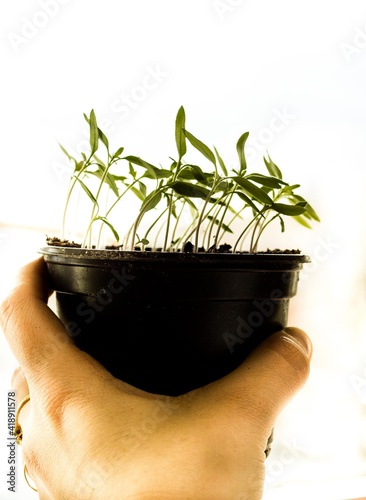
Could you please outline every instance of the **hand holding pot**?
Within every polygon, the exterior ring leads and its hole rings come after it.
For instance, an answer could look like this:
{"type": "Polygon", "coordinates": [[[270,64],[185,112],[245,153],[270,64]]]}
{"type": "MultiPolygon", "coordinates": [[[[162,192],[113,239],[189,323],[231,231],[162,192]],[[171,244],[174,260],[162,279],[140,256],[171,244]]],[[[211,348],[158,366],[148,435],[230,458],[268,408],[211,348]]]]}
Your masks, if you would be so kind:
{"type": "Polygon", "coordinates": [[[264,464],[267,441],[279,413],[305,382],[308,376],[311,347],[309,339],[300,329],[288,328],[274,334],[265,341],[234,371],[223,378],[204,387],[178,397],[157,396],[135,388],[115,378],[95,360],[75,346],[60,321],[47,305],[49,292],[46,283],[46,268],[42,257],[24,267],[21,272],[18,286],[2,305],[1,323],[7,339],[20,365],[13,378],[18,403],[25,400],[18,415],[19,433],[18,440],[21,444],[29,482],[39,492],[40,498],[75,499],[201,498],[218,499],[248,498],[255,500],[262,497],[265,469],[264,464]]]}

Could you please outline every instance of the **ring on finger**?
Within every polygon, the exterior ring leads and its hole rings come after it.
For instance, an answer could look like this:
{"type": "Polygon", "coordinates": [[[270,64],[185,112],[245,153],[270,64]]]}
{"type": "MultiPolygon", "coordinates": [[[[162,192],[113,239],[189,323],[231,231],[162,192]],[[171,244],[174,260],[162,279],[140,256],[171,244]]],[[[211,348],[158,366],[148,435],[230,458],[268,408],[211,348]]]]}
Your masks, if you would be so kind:
{"type": "Polygon", "coordinates": [[[28,470],[26,464],[24,466],[24,477],[28,486],[33,490],[33,491],[38,492],[37,488],[32,485],[29,481],[28,476],[28,470]]]}
{"type": "Polygon", "coordinates": [[[23,434],[22,428],[21,427],[19,423],[19,415],[21,410],[24,406],[26,403],[30,401],[30,394],[28,394],[20,403],[17,409],[15,417],[15,423],[14,434],[16,442],[18,445],[22,444],[23,434]]]}

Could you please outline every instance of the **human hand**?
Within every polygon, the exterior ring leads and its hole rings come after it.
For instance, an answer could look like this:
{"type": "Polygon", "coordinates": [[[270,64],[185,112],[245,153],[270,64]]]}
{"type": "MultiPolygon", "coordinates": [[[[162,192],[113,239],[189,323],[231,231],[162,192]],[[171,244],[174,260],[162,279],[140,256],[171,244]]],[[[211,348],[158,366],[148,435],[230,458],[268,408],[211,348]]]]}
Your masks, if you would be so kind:
{"type": "Polygon", "coordinates": [[[41,257],[24,267],[20,274],[19,284],[2,305],[0,315],[1,324],[9,344],[21,367],[13,375],[13,386],[19,402],[30,393],[30,401],[20,410],[19,421],[23,432],[22,447],[24,463],[41,499],[73,500],[90,499],[160,499],[258,500],[262,497],[265,474],[265,448],[278,414],[307,380],[312,347],[310,341],[304,332],[295,328],[288,328],[273,335],[265,341],[234,371],[218,381],[179,397],[166,397],[147,393],[116,379],[95,360],[74,346],[61,322],[47,305],[49,294],[46,283],[46,265],[41,257]]]}

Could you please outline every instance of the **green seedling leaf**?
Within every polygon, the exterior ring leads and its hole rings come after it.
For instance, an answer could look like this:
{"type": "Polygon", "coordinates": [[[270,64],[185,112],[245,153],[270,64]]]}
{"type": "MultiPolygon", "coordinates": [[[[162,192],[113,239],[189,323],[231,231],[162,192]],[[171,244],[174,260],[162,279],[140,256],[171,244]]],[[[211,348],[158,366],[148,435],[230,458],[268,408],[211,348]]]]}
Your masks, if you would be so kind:
{"type": "Polygon", "coordinates": [[[129,172],[132,178],[135,179],[136,179],[136,172],[131,162],[129,162],[129,172]]]}
{"type": "Polygon", "coordinates": [[[280,179],[282,179],[282,175],[281,171],[277,165],[273,162],[269,155],[267,160],[264,156],[263,159],[268,171],[270,174],[271,175],[280,179]]]}
{"type": "Polygon", "coordinates": [[[90,133],[90,137],[91,155],[92,155],[98,150],[99,135],[96,117],[94,110],[91,110],[89,120],[90,133]]]}
{"type": "Polygon", "coordinates": [[[104,181],[109,187],[118,198],[119,192],[119,191],[114,178],[111,174],[107,173],[105,176],[104,175],[105,167],[98,164],[99,168],[97,171],[89,171],[88,173],[95,176],[101,180],[103,179],[104,181]]]}
{"type": "Polygon", "coordinates": [[[142,201],[144,201],[146,197],[139,189],[134,186],[133,185],[130,189],[137,197],[138,198],[142,201]]]}
{"type": "Polygon", "coordinates": [[[219,154],[216,148],[214,146],[214,150],[219,164],[222,171],[224,175],[224,176],[228,176],[228,172],[224,162],[220,155],[219,154]]]}
{"type": "Polygon", "coordinates": [[[181,106],[178,111],[176,118],[175,127],[175,137],[179,158],[180,160],[186,153],[186,138],[184,134],[185,124],[185,112],[183,106],[181,106]]]}
{"type": "Polygon", "coordinates": [[[196,180],[202,184],[206,185],[208,184],[207,179],[207,174],[203,172],[201,168],[199,166],[195,165],[190,165],[182,171],[188,171],[192,174],[192,178],[196,180]]]}
{"type": "Polygon", "coordinates": [[[193,180],[195,179],[193,174],[191,170],[187,168],[183,167],[179,172],[179,174],[178,178],[180,179],[189,180],[193,180]]]}
{"type": "Polygon", "coordinates": [[[158,205],[162,197],[162,196],[161,192],[152,191],[143,201],[143,203],[140,209],[140,212],[146,212],[153,209],[154,208],[158,205]]]}
{"type": "Polygon", "coordinates": [[[279,189],[284,185],[286,185],[286,183],[280,179],[277,178],[272,176],[268,176],[261,174],[254,173],[246,176],[246,179],[249,179],[264,186],[275,189],[279,189]]]}
{"type": "Polygon", "coordinates": [[[253,197],[257,201],[263,204],[268,205],[272,205],[272,199],[260,188],[245,178],[238,176],[231,177],[245,192],[253,197]]]}
{"type": "Polygon", "coordinates": [[[215,187],[215,192],[224,192],[229,191],[232,187],[233,189],[233,184],[230,182],[221,180],[215,187]]]}
{"type": "MultiPolygon", "coordinates": [[[[104,170],[106,167],[106,166],[104,162],[95,154],[94,153],[93,158],[95,161],[96,159],[96,163],[99,167],[100,165],[104,170]]],[[[91,164],[95,164],[94,162],[91,164]]]]}
{"type": "MultiPolygon", "coordinates": [[[[97,127],[98,137],[105,146],[108,151],[109,149],[109,142],[107,137],[106,136],[99,127],[97,127]]],[[[90,127],[91,125],[91,118],[87,117],[88,116],[84,114],[84,116],[90,127]]],[[[93,110],[92,109],[92,113],[94,113],[94,116],[96,122],[95,114],[93,110]]]]}
{"type": "Polygon", "coordinates": [[[170,171],[173,172],[174,172],[174,169],[175,171],[178,165],[178,163],[174,160],[173,160],[171,165],[170,167],[170,171]]]}
{"type": "Polygon", "coordinates": [[[117,242],[119,242],[119,235],[115,228],[114,227],[108,220],[106,217],[102,216],[97,216],[93,219],[96,220],[100,220],[110,228],[117,242]]]}
{"type": "MultiPolygon", "coordinates": [[[[223,223],[222,222],[221,226],[224,231],[229,233],[233,234],[233,232],[229,226],[223,223]]],[[[216,219],[214,221],[214,217],[213,217],[209,215],[206,217],[212,222],[217,225],[221,224],[220,223],[220,220],[216,219]]]]}
{"type": "Polygon", "coordinates": [[[195,184],[191,184],[180,181],[176,181],[178,182],[171,183],[170,186],[177,193],[186,197],[193,198],[198,198],[207,199],[210,195],[210,191],[205,188],[195,184]]]}
{"type": "Polygon", "coordinates": [[[306,204],[306,211],[307,213],[310,217],[311,218],[318,222],[320,222],[320,219],[318,215],[312,206],[302,197],[298,195],[294,194],[293,195],[293,199],[294,199],[300,203],[302,202],[306,204]]]}
{"type": "Polygon", "coordinates": [[[304,200],[305,201],[300,201],[296,203],[296,205],[302,207],[307,208],[308,203],[304,200]]]}
{"type": "Polygon", "coordinates": [[[320,217],[318,215],[309,203],[308,203],[306,207],[306,214],[310,216],[310,218],[316,221],[316,222],[320,222],[320,217]]]}
{"type": "Polygon", "coordinates": [[[113,175],[108,172],[105,177],[104,180],[104,181],[109,187],[112,191],[118,198],[119,195],[119,190],[116,183],[114,178],[113,175]]]}
{"type": "Polygon", "coordinates": [[[235,191],[235,195],[236,193],[246,204],[252,208],[254,213],[259,213],[260,211],[250,198],[241,191],[235,191]]]}
{"type": "Polygon", "coordinates": [[[293,218],[301,225],[309,229],[311,229],[311,226],[306,219],[307,215],[307,213],[305,213],[302,215],[294,216],[293,218]]]}
{"type": "Polygon", "coordinates": [[[62,152],[66,155],[69,160],[75,162],[76,165],[77,161],[70,153],[69,155],[68,151],[61,145],[63,144],[58,143],[60,148],[61,148],[62,152]]]}
{"type": "Polygon", "coordinates": [[[236,147],[239,159],[240,165],[240,173],[244,174],[247,170],[247,166],[244,149],[246,141],[249,135],[249,132],[245,132],[245,133],[241,135],[237,142],[236,147]]]}
{"type": "Polygon", "coordinates": [[[124,147],[119,147],[121,148],[118,148],[116,152],[113,154],[112,158],[114,159],[119,158],[122,153],[123,153],[124,149],[124,147]]]}
{"type": "Polygon", "coordinates": [[[136,245],[140,244],[145,246],[149,244],[149,240],[145,238],[140,239],[138,238],[137,237],[136,245]]]}
{"type": "Polygon", "coordinates": [[[157,175],[156,172],[158,169],[153,165],[149,163],[142,159],[142,158],[131,155],[125,157],[123,158],[129,162],[142,167],[146,169],[149,173],[153,179],[157,179],[157,175]]]}
{"type": "Polygon", "coordinates": [[[188,198],[185,198],[184,200],[189,206],[191,213],[194,218],[197,216],[198,212],[198,210],[196,206],[193,202],[193,201],[188,198]]]}
{"type": "Polygon", "coordinates": [[[123,176],[119,176],[112,174],[110,174],[114,179],[116,182],[119,181],[123,182],[123,184],[125,180],[126,182],[127,177],[123,176]]]}
{"type": "Polygon", "coordinates": [[[214,154],[208,146],[207,146],[201,141],[191,134],[191,133],[184,129],[184,133],[186,137],[195,149],[196,149],[211,162],[216,166],[216,159],[214,154]]]}
{"type": "Polygon", "coordinates": [[[160,179],[172,177],[173,173],[172,171],[166,169],[153,167],[155,168],[154,174],[156,175],[152,176],[148,170],[144,175],[145,178],[154,179],[160,179]]]}
{"type": "Polygon", "coordinates": [[[273,203],[271,207],[271,209],[272,209],[284,215],[293,216],[300,215],[306,212],[306,208],[304,206],[300,206],[299,204],[295,205],[291,205],[280,203],[273,203]]]}
{"type": "Polygon", "coordinates": [[[177,216],[176,207],[174,203],[173,203],[171,207],[171,214],[176,220],[177,216]]]}
{"type": "Polygon", "coordinates": [[[145,200],[147,192],[147,188],[146,186],[143,182],[139,181],[138,183],[140,191],[144,197],[145,200]]]}
{"type": "Polygon", "coordinates": [[[85,162],[83,161],[76,162],[75,160],[75,165],[74,172],[78,172],[82,171],[85,165],[85,162]]]}
{"type": "Polygon", "coordinates": [[[211,186],[213,182],[214,178],[214,174],[208,173],[206,173],[201,170],[198,174],[198,177],[197,175],[197,171],[198,170],[194,171],[189,167],[192,166],[187,164],[183,166],[179,172],[178,178],[180,179],[191,180],[197,180],[203,184],[207,186],[211,186]]]}
{"type": "Polygon", "coordinates": [[[286,195],[287,194],[293,194],[293,191],[301,186],[299,185],[301,184],[293,184],[295,185],[291,185],[283,186],[282,189],[282,193],[286,195]]]}
{"type": "Polygon", "coordinates": [[[99,207],[98,203],[96,199],[84,182],[78,176],[74,176],[74,177],[80,184],[83,189],[95,206],[99,208],[99,207]]]}
{"type": "Polygon", "coordinates": [[[106,148],[108,152],[109,149],[109,142],[107,137],[106,136],[98,126],[98,136],[101,141],[104,145],[106,148]]]}

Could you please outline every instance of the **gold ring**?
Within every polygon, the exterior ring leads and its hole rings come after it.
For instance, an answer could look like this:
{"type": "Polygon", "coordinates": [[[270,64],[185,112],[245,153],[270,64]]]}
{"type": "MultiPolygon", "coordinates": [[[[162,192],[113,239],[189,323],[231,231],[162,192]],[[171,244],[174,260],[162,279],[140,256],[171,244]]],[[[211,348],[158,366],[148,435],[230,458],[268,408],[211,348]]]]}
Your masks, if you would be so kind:
{"type": "Polygon", "coordinates": [[[24,466],[24,477],[28,486],[33,490],[33,491],[38,492],[38,491],[35,487],[31,485],[28,479],[28,470],[26,464],[24,466]]]}
{"type": "Polygon", "coordinates": [[[16,412],[15,419],[15,423],[14,434],[16,442],[19,446],[22,443],[23,433],[22,429],[18,421],[20,411],[26,403],[30,401],[30,395],[28,394],[21,402],[18,407],[16,412]]]}

